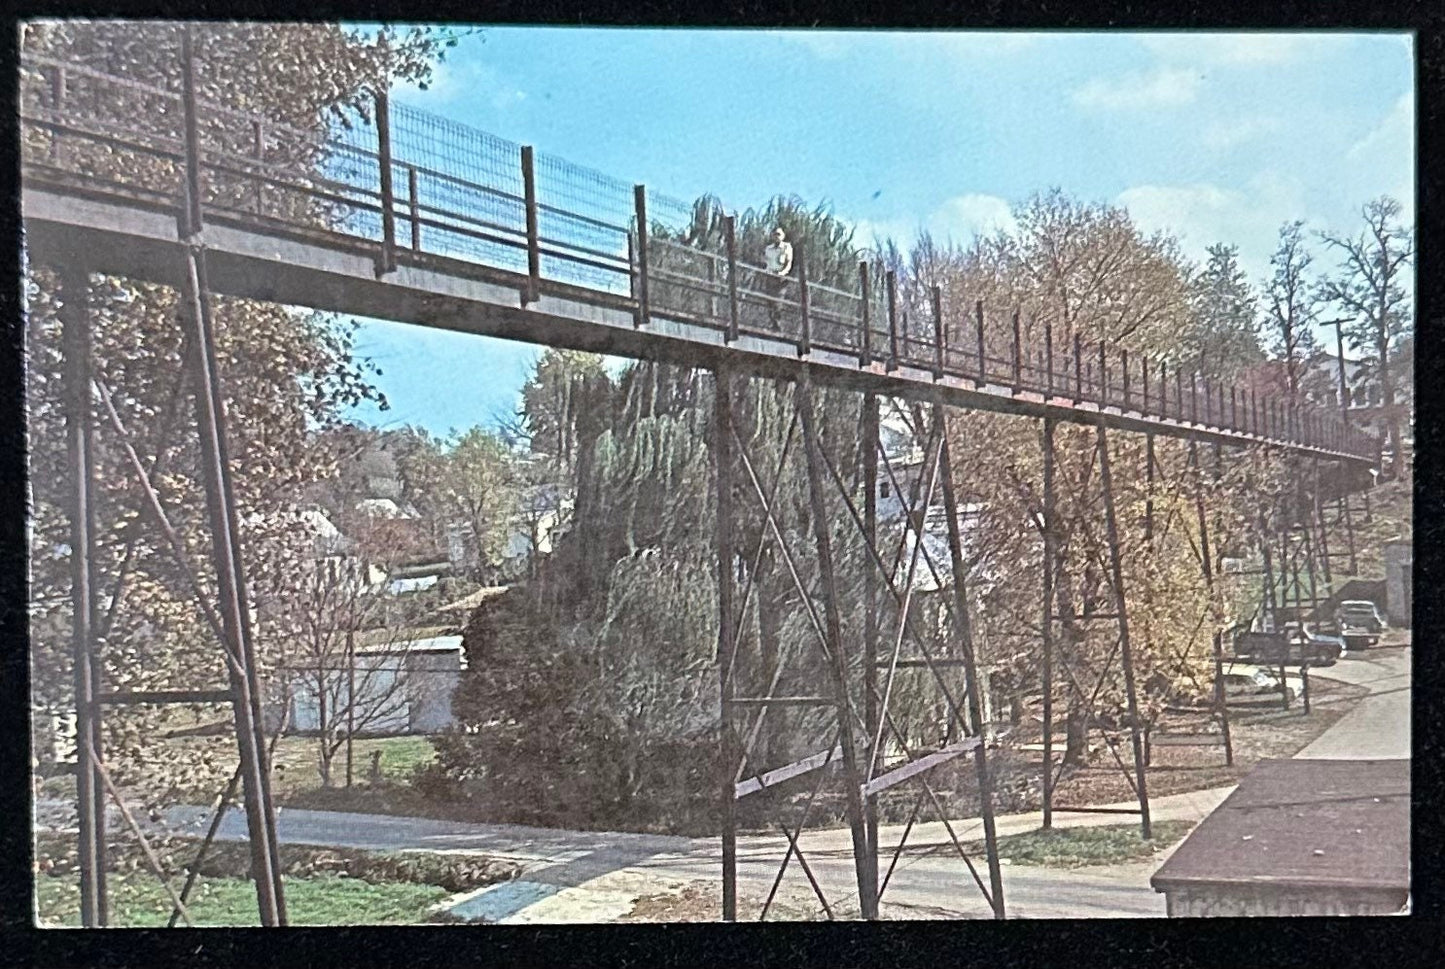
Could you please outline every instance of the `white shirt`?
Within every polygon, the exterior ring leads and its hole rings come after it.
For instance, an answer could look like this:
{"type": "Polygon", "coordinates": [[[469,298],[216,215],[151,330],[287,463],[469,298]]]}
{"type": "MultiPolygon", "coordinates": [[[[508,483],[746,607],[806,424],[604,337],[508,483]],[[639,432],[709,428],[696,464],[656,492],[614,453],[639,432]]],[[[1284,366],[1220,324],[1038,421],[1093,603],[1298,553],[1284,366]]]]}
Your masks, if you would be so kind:
{"type": "Polygon", "coordinates": [[[786,275],[790,272],[793,256],[793,249],[791,243],[784,241],[780,243],[771,242],[765,247],[764,252],[766,267],[768,271],[777,275],[786,275]]]}

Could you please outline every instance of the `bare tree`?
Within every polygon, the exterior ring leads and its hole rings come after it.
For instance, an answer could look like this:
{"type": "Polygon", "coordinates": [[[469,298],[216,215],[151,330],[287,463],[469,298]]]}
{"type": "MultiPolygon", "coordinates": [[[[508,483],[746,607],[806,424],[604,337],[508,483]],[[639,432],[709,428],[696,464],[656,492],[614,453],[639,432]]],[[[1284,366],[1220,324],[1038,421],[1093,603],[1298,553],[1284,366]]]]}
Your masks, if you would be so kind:
{"type": "MultiPolygon", "coordinates": [[[[299,717],[298,729],[315,730],[318,773],[323,786],[333,787],[335,758],[355,735],[391,728],[408,710],[408,639],[404,631],[389,622],[384,582],[387,548],[395,546],[384,535],[389,522],[383,520],[354,537],[340,536],[317,511],[285,513],[285,537],[271,542],[265,552],[264,587],[259,590],[259,637],[275,678],[290,702],[314,703],[314,725],[299,717]]],[[[351,783],[351,762],[347,757],[346,783],[351,783]]]]}
{"type": "Polygon", "coordinates": [[[1366,227],[1356,237],[1320,232],[1320,239],[1342,259],[1336,275],[1323,281],[1321,294],[1351,318],[1345,329],[1353,348],[1366,350],[1364,378],[1379,377],[1389,445],[1398,462],[1400,422],[1395,406],[1398,367],[1393,366],[1401,342],[1412,330],[1413,312],[1407,288],[1407,275],[1414,256],[1413,231],[1401,223],[1402,208],[1397,200],[1382,196],[1366,204],[1361,212],[1366,227]]]}
{"type": "Polygon", "coordinates": [[[1318,348],[1312,330],[1318,307],[1317,291],[1309,271],[1314,258],[1306,247],[1304,237],[1304,222],[1296,220],[1281,226],[1278,246],[1270,261],[1272,276],[1265,282],[1265,299],[1268,318],[1278,338],[1274,349],[1285,362],[1288,392],[1292,403],[1299,403],[1301,360],[1307,360],[1318,348]]]}

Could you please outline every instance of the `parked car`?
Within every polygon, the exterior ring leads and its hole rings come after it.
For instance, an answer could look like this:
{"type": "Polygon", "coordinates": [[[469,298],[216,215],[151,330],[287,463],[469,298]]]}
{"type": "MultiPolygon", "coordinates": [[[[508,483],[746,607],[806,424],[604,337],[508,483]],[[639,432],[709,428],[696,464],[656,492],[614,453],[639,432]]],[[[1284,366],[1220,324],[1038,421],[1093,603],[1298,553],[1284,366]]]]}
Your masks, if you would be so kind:
{"type": "Polygon", "coordinates": [[[1359,649],[1374,645],[1386,627],[1385,623],[1374,603],[1366,600],[1350,600],[1342,603],[1336,611],[1335,618],[1347,648],[1359,649]]]}
{"type": "Polygon", "coordinates": [[[1285,625],[1285,634],[1290,644],[1289,656],[1293,658],[1308,658],[1311,666],[1326,666],[1334,664],[1347,650],[1348,644],[1341,636],[1333,635],[1318,624],[1304,623],[1302,629],[1300,623],[1292,622],[1285,625]]]}

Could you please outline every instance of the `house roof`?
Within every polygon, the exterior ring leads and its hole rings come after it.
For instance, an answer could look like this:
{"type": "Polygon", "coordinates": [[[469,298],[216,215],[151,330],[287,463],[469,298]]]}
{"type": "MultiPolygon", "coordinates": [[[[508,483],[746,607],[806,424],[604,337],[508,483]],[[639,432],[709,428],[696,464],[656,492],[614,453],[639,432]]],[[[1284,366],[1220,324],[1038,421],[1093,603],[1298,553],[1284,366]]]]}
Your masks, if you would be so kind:
{"type": "Polygon", "coordinates": [[[408,654],[427,653],[454,653],[462,651],[463,636],[455,634],[411,639],[394,639],[366,648],[360,648],[355,651],[357,656],[380,655],[392,655],[403,652],[408,654]]]}
{"type": "Polygon", "coordinates": [[[433,626],[392,629],[387,628],[363,630],[357,632],[355,636],[355,645],[359,650],[377,647],[384,647],[390,650],[398,648],[407,643],[416,643],[455,635],[456,626],[439,625],[433,626]]]}
{"type": "Polygon", "coordinates": [[[511,586],[487,586],[479,589],[462,598],[438,607],[437,612],[446,612],[469,613],[483,602],[503,594],[509,590],[511,586]]]}
{"type": "Polygon", "coordinates": [[[1150,880],[1156,892],[1195,885],[1293,888],[1405,889],[1409,888],[1410,776],[1409,760],[1262,760],[1229,797],[1197,827],[1150,880]]]}

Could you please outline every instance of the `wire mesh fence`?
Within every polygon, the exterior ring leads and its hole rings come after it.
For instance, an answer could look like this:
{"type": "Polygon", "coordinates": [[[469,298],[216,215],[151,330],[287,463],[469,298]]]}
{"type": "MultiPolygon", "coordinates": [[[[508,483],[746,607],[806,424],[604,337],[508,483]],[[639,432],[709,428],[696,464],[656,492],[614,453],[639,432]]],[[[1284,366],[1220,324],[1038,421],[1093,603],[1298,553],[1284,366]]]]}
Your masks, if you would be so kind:
{"type": "MultiPolygon", "coordinates": [[[[1101,358],[1098,343],[1074,339],[1069,329],[986,309],[981,316],[964,294],[945,293],[942,352],[931,292],[915,280],[899,279],[891,302],[883,266],[870,264],[867,303],[852,268],[809,263],[823,282],[809,280],[805,310],[800,268],[781,276],[753,262],[760,240],[750,237],[729,264],[721,203],[706,196],[690,203],[658,192],[646,192],[648,249],[640,255],[634,188],[622,180],[545,153],[534,154],[530,206],[521,145],[410,106],[390,106],[385,139],[374,113],[335,111],[301,128],[202,99],[197,115],[204,205],[212,212],[328,231],[379,244],[390,220],[395,249],[455,259],[522,276],[528,274],[532,244],[540,279],[625,297],[640,297],[640,259],[646,257],[651,312],[717,329],[736,323],[738,334],[855,354],[866,366],[892,362],[1034,393],[1189,422],[1372,455],[1374,440],[1308,409],[1289,416],[1267,398],[1232,403],[1227,389],[1138,356],[1131,362],[1112,344],[1101,358]],[[389,156],[389,194],[383,189],[383,159],[389,156]]],[[[74,181],[177,206],[183,197],[185,111],[180,91],[28,54],[20,66],[21,153],[27,177],[74,181]]]]}

